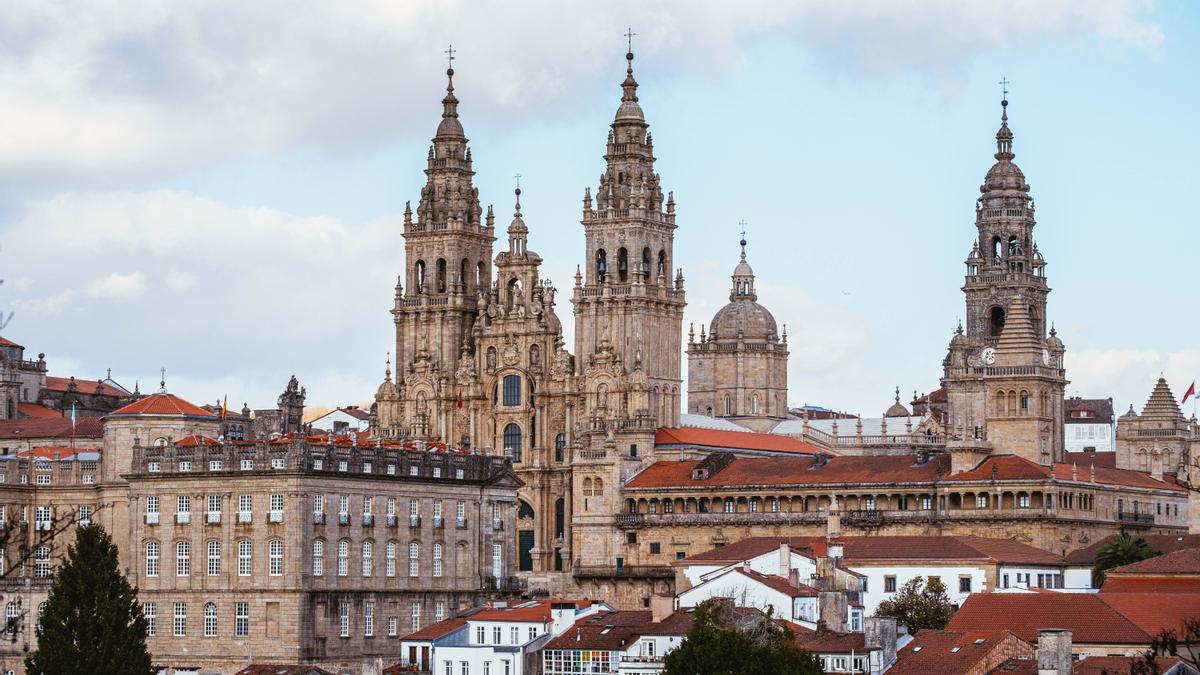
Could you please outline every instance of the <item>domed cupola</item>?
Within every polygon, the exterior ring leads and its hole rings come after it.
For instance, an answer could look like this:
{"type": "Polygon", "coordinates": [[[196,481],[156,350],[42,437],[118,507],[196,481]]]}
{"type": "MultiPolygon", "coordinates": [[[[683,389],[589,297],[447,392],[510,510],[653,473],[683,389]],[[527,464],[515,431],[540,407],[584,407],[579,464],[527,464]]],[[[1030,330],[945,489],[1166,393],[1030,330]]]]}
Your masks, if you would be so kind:
{"type": "Polygon", "coordinates": [[[730,302],[715,314],[711,322],[710,339],[726,339],[741,338],[755,340],[778,341],[777,324],[772,314],[764,307],[757,303],[754,273],[746,258],[746,241],[742,238],[740,259],[732,276],[732,284],[729,297],[730,302]]]}
{"type": "Polygon", "coordinates": [[[1001,196],[993,193],[1007,193],[1007,196],[1017,196],[1012,193],[1027,194],[1030,189],[1020,168],[1012,161],[1015,157],[1013,150],[1013,134],[1008,125],[1007,109],[1008,101],[1002,100],[1002,109],[1001,126],[996,135],[997,151],[994,156],[997,161],[988,171],[980,190],[985,196],[1001,196]]]}

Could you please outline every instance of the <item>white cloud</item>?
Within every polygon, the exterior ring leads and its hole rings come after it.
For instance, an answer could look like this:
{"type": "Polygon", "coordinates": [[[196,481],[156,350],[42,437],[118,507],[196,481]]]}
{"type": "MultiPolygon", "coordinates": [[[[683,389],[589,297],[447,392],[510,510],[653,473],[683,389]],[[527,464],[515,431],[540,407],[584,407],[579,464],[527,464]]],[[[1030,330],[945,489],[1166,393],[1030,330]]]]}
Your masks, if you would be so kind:
{"type": "Polygon", "coordinates": [[[458,45],[460,91],[466,107],[497,117],[554,113],[553,107],[577,101],[582,87],[611,79],[626,24],[636,26],[638,51],[689,69],[737,61],[738,46],[769,30],[792,35],[833,61],[878,74],[911,70],[952,73],[973,54],[996,48],[1094,36],[1146,48],[1163,42],[1162,29],[1140,16],[1144,3],[1133,0],[1014,0],[1004,3],[945,0],[743,0],[735,4],[716,0],[619,0],[607,3],[420,0],[335,3],[266,0],[254,3],[144,2],[134,12],[124,3],[0,2],[0,43],[6,47],[0,66],[0,125],[7,141],[0,145],[0,173],[26,179],[65,172],[109,177],[111,170],[142,171],[192,164],[233,154],[273,152],[301,143],[351,144],[426,130],[433,99],[442,84],[442,51],[448,41],[458,45]]]}
{"type": "MultiPolygon", "coordinates": [[[[1178,400],[1190,384],[1200,376],[1200,349],[1185,349],[1177,351],[1164,351],[1148,349],[1091,349],[1067,352],[1066,363],[1068,377],[1072,382],[1068,387],[1068,396],[1078,390],[1082,396],[1112,396],[1118,413],[1123,413],[1131,404],[1140,413],[1160,373],[1166,378],[1178,400]]],[[[1190,402],[1186,414],[1191,415],[1190,402]]]]}
{"type": "Polygon", "coordinates": [[[87,289],[87,296],[94,299],[125,299],[140,296],[146,289],[146,283],[144,275],[140,272],[135,272],[124,274],[113,272],[88,284],[87,289]]]}

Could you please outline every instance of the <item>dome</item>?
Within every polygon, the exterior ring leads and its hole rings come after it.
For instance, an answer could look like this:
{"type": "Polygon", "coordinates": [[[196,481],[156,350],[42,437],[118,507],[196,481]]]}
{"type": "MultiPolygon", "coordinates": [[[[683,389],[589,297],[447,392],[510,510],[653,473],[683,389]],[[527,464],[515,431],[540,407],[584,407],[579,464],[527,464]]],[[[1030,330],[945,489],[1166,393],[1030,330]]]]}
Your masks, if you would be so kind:
{"type": "Polygon", "coordinates": [[[436,136],[464,136],[464,131],[462,125],[457,117],[444,117],[437,127],[436,136]]]}
{"type": "Polygon", "coordinates": [[[777,323],[771,312],[755,301],[748,299],[739,299],[729,303],[716,313],[712,319],[710,334],[716,339],[736,338],[740,332],[745,339],[772,340],[777,338],[777,323]]]}
{"type": "Polygon", "coordinates": [[[995,163],[987,173],[981,189],[983,193],[1006,190],[1024,192],[1029,192],[1029,188],[1022,170],[1011,160],[1003,159],[995,163]]]}
{"type": "Polygon", "coordinates": [[[734,276],[753,276],[753,270],[746,260],[743,258],[735,268],[734,276]]]}
{"type": "Polygon", "coordinates": [[[623,93],[620,105],[615,116],[615,121],[630,120],[644,122],[644,113],[638,102],[636,92],[638,85],[633,75],[632,67],[633,55],[631,51],[625,55],[628,62],[627,69],[627,75],[622,84],[623,93]]]}
{"type": "Polygon", "coordinates": [[[905,406],[898,402],[896,402],[888,408],[884,415],[887,417],[906,417],[910,416],[910,412],[905,406]]]}

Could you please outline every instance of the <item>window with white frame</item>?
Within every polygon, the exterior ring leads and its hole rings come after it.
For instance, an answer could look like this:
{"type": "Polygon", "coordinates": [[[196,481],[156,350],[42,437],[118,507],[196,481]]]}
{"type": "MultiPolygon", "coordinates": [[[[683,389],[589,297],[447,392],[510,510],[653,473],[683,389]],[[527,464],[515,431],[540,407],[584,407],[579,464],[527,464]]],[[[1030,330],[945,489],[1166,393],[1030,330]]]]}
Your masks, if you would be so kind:
{"type": "Polygon", "coordinates": [[[432,477],[436,478],[440,478],[441,476],[441,468],[439,467],[433,467],[432,470],[432,477]]]}
{"type": "Polygon", "coordinates": [[[363,512],[364,517],[372,515],[373,501],[372,497],[368,496],[363,496],[363,512]]]}
{"type": "Polygon", "coordinates": [[[725,498],[723,505],[723,509],[725,513],[731,513],[735,512],[735,501],[731,498],[725,498]]]}
{"type": "Polygon", "coordinates": [[[39,528],[44,528],[49,529],[51,523],[53,519],[52,510],[50,506],[37,506],[35,509],[35,520],[39,528]]]}
{"type": "Polygon", "coordinates": [[[215,514],[219,517],[221,510],[221,499],[220,495],[208,495],[208,510],[209,514],[215,514]]]}
{"type": "Polygon", "coordinates": [[[178,461],[178,472],[190,472],[193,464],[189,461],[178,461]]]}
{"type": "Polygon", "coordinates": [[[396,463],[388,463],[386,466],[386,471],[387,475],[396,475],[396,463]]]}
{"type": "Polygon", "coordinates": [[[44,579],[50,577],[51,573],[50,552],[50,547],[46,546],[37,546],[34,551],[34,555],[35,565],[34,563],[35,578],[39,578],[44,579]]]}
{"type": "Polygon", "coordinates": [[[393,616],[389,616],[387,620],[387,627],[389,637],[393,637],[397,636],[398,632],[398,622],[397,617],[393,616]]]}
{"type": "MultiPolygon", "coordinates": [[[[190,495],[179,495],[177,498],[177,514],[185,517],[190,515],[190,495]]],[[[186,519],[182,522],[186,522],[186,519]]]]}
{"type": "Polygon", "coordinates": [[[186,541],[179,541],[176,545],[176,576],[182,577],[190,575],[190,542],[186,541]]]}
{"type": "MultiPolygon", "coordinates": [[[[81,526],[85,526],[90,525],[93,511],[92,506],[80,506],[78,512],[78,521],[81,526]]],[[[0,514],[0,521],[3,520],[2,514],[0,514]]]]}
{"type": "Polygon", "coordinates": [[[268,542],[268,548],[269,576],[282,576],[284,564],[284,541],[276,539],[268,542]]]}
{"type": "Polygon", "coordinates": [[[312,572],[314,576],[323,576],[324,570],[325,540],[317,539],[313,541],[312,552],[312,572]]]}
{"type": "Polygon", "coordinates": [[[147,577],[155,577],[159,576],[160,560],[160,544],[156,541],[148,541],[145,546],[145,572],[147,577]]]}
{"type": "Polygon", "coordinates": [[[343,460],[338,462],[338,471],[343,472],[348,472],[348,462],[343,460]]]}
{"type": "Polygon", "coordinates": [[[362,472],[368,474],[373,472],[373,463],[369,461],[364,461],[362,464],[362,472]]]}
{"type": "Polygon", "coordinates": [[[246,577],[251,575],[252,571],[252,542],[249,540],[240,540],[238,543],[238,576],[246,577]]]}
{"type": "Polygon", "coordinates": [[[338,541],[337,562],[337,572],[338,576],[346,576],[348,572],[349,540],[343,539],[338,541]]]}
{"type": "Polygon", "coordinates": [[[249,633],[249,602],[235,602],[235,637],[248,637],[249,633]]]}
{"type": "Polygon", "coordinates": [[[396,499],[393,497],[386,497],[386,516],[390,518],[397,516],[396,509],[396,499]]]}
{"type": "Polygon", "coordinates": [[[159,497],[155,496],[148,496],[146,500],[146,513],[156,515],[159,513],[160,503],[159,497]]]}
{"type": "Polygon", "coordinates": [[[220,575],[221,569],[221,543],[217,540],[210,540],[207,545],[207,572],[208,576],[216,576],[220,575]]]}
{"type": "Polygon", "coordinates": [[[347,601],[342,601],[339,606],[339,633],[340,637],[349,637],[350,633],[350,603],[347,601]]]}
{"type": "Polygon", "coordinates": [[[323,470],[323,459],[319,458],[314,458],[312,461],[312,466],[314,470],[323,470]]]}
{"type": "Polygon", "coordinates": [[[186,636],[187,614],[187,607],[185,602],[175,602],[173,608],[173,636],[180,637],[186,636]]]}
{"type": "Polygon", "coordinates": [[[419,500],[414,498],[410,500],[410,517],[415,517],[419,516],[419,500]]]}
{"type": "Polygon", "coordinates": [[[1030,497],[1028,493],[1018,493],[1018,508],[1030,508],[1030,497]]]}
{"type": "Polygon", "coordinates": [[[458,500],[456,506],[456,519],[460,526],[465,522],[465,500],[458,500]]]}
{"type": "Polygon", "coordinates": [[[271,463],[272,469],[281,470],[285,468],[285,458],[280,457],[272,458],[271,463]]]}
{"type": "Polygon", "coordinates": [[[977,508],[983,509],[988,507],[988,495],[984,494],[979,494],[976,499],[977,508]]]}
{"type": "Polygon", "coordinates": [[[204,609],[204,637],[215,637],[217,634],[217,608],[215,603],[210,602],[205,604],[204,609]]]}
{"type": "Polygon", "coordinates": [[[342,516],[348,515],[349,511],[349,497],[346,495],[340,495],[338,503],[339,505],[339,515],[342,516]]]}
{"type": "Polygon", "coordinates": [[[148,462],[147,469],[149,473],[157,473],[161,471],[161,463],[157,461],[148,462]]]}
{"type": "Polygon", "coordinates": [[[396,567],[397,545],[396,541],[387,541],[385,548],[385,575],[388,577],[394,577],[396,573],[396,567]]]}
{"type": "Polygon", "coordinates": [[[419,470],[417,466],[413,465],[409,467],[409,475],[412,476],[418,476],[419,472],[419,470]]]}
{"type": "Polygon", "coordinates": [[[223,464],[222,460],[216,459],[218,460],[210,460],[209,465],[209,471],[221,471],[223,468],[223,464]]]}
{"type": "Polygon", "coordinates": [[[441,521],[443,517],[443,503],[441,499],[436,499],[433,503],[433,516],[435,523],[441,521]]]}
{"type": "Polygon", "coordinates": [[[372,576],[373,560],[373,542],[369,541],[363,541],[361,547],[361,570],[363,578],[372,576]]]}
{"type": "Polygon", "coordinates": [[[434,622],[436,623],[442,621],[444,618],[445,605],[444,601],[439,601],[434,602],[434,622]]]}
{"type": "Polygon", "coordinates": [[[325,504],[325,496],[322,494],[314,495],[313,508],[314,514],[318,514],[323,516],[325,504]]]}
{"type": "Polygon", "coordinates": [[[269,509],[272,514],[282,515],[284,508],[284,495],[276,493],[277,494],[271,494],[269,498],[269,509]]]}
{"type": "Polygon", "coordinates": [[[248,471],[253,469],[253,459],[241,459],[240,464],[240,468],[244,471],[248,471]]]}
{"type": "Polygon", "coordinates": [[[433,567],[433,577],[441,577],[443,570],[443,545],[440,543],[433,543],[432,552],[433,557],[432,561],[433,567]]]}
{"type": "Polygon", "coordinates": [[[248,520],[248,515],[252,513],[252,504],[253,502],[252,495],[239,495],[239,506],[240,518],[242,518],[244,522],[248,520]]]}
{"type": "Polygon", "coordinates": [[[142,609],[144,617],[146,621],[147,631],[146,635],[152,637],[156,635],[157,621],[156,603],[152,602],[145,602],[142,609]]]}
{"type": "Polygon", "coordinates": [[[420,602],[413,602],[411,608],[411,621],[412,631],[417,631],[420,627],[420,623],[421,607],[420,602]]]}
{"type": "Polygon", "coordinates": [[[363,619],[364,623],[363,628],[365,637],[373,637],[374,633],[374,601],[368,600],[363,601],[363,619]]]}
{"type": "Polygon", "coordinates": [[[417,577],[419,573],[419,552],[420,546],[418,542],[411,542],[409,546],[409,577],[417,577]]]}

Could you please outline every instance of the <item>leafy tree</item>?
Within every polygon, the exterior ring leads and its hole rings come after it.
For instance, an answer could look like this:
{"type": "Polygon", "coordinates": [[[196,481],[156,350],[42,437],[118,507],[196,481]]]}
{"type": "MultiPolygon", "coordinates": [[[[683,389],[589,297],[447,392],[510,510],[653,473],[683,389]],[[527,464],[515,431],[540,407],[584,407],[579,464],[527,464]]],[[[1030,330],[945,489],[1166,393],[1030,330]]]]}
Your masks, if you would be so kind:
{"type": "Polygon", "coordinates": [[[801,649],[796,645],[792,631],[772,620],[769,614],[738,614],[728,600],[714,599],[700,604],[695,610],[694,623],[680,647],[667,654],[664,660],[665,675],[820,675],[825,671],[818,657],[801,649]]]}
{"type": "Polygon", "coordinates": [[[1200,670],[1200,616],[1183,619],[1179,630],[1161,630],[1151,643],[1150,649],[1145,652],[1141,658],[1132,664],[1130,672],[1134,675],[1158,675],[1162,672],[1157,657],[1177,657],[1193,668],[1200,670]]]}
{"type": "Polygon", "coordinates": [[[1101,546],[1097,553],[1095,565],[1092,572],[1093,587],[1103,586],[1107,570],[1144,560],[1159,555],[1145,540],[1139,537],[1135,537],[1125,532],[1121,532],[1118,536],[1101,546]]]}
{"type": "Polygon", "coordinates": [[[905,624],[912,633],[925,629],[943,630],[956,610],[949,599],[945,585],[936,577],[929,577],[928,581],[918,576],[906,583],[893,598],[880,603],[876,612],[877,616],[892,617],[896,619],[898,624],[905,624]]]}
{"type": "Polygon", "coordinates": [[[153,671],[145,640],[147,626],[137,599],[137,592],[119,572],[117,548],[99,524],[77,528],[75,545],[70,546],[64,566],[59,570],[37,629],[38,648],[26,658],[26,669],[32,675],[89,674],[120,675],[151,675],[153,671]]]}

